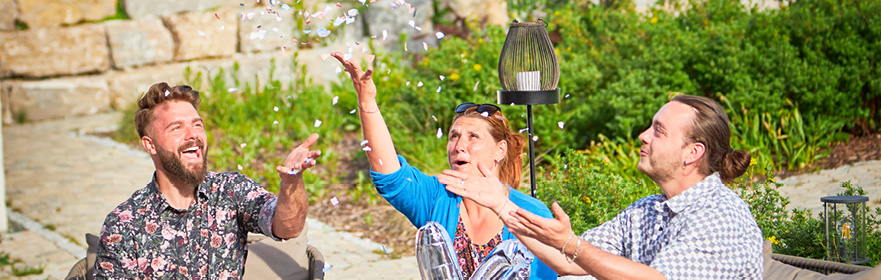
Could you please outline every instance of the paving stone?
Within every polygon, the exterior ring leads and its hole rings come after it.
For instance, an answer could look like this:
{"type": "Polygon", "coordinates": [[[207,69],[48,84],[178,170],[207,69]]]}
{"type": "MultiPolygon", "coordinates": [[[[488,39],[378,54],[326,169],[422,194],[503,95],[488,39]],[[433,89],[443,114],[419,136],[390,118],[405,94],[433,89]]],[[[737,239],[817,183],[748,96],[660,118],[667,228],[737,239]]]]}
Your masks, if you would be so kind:
{"type": "Polygon", "coordinates": [[[54,27],[64,24],[72,24],[84,21],[97,21],[116,14],[117,0],[66,0],[62,1],[56,0],[28,0],[24,1],[18,1],[18,7],[20,12],[19,19],[31,28],[54,27]]]}
{"type": "Polygon", "coordinates": [[[110,64],[109,51],[103,26],[98,24],[85,24],[72,27],[52,28],[38,28],[21,31],[14,31],[0,32],[0,78],[11,76],[42,77],[71,74],[76,74],[108,70],[110,64]]]}
{"type": "Polygon", "coordinates": [[[150,19],[119,21],[112,21],[105,23],[108,41],[111,51],[113,64],[115,68],[122,68],[170,61],[173,57],[173,49],[174,45],[171,34],[164,25],[161,19],[155,18],[150,19]]]}
{"type": "Polygon", "coordinates": [[[13,30],[16,28],[15,23],[17,7],[15,0],[0,0],[0,31],[13,30]]]}
{"type": "Polygon", "coordinates": [[[237,25],[238,15],[235,11],[227,8],[211,12],[195,12],[171,15],[164,18],[165,22],[172,34],[175,44],[174,61],[186,61],[199,58],[229,56],[235,53],[237,48],[237,25]]]}

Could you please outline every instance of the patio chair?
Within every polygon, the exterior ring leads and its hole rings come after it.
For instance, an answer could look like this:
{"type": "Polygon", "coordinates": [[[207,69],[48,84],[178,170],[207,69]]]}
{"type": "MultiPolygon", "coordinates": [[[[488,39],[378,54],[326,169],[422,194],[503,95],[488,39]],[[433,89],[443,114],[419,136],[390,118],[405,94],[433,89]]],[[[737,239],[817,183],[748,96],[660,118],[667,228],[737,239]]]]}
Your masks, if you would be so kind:
{"type": "Polygon", "coordinates": [[[876,280],[881,279],[881,266],[871,267],[854,265],[822,260],[812,259],[794,256],[772,253],[772,247],[771,242],[766,240],[764,246],[764,279],[782,279],[805,280],[811,279],[824,280],[830,280],[834,279],[839,280],[876,280]]]}

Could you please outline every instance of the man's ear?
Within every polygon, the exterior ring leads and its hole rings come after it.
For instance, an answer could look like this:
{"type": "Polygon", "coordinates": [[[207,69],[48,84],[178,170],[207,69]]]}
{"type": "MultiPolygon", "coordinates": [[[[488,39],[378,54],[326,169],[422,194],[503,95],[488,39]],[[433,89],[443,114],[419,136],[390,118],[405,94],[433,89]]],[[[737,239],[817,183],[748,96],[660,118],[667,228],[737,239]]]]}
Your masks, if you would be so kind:
{"type": "Polygon", "coordinates": [[[687,152],[686,150],[685,161],[685,165],[691,165],[701,160],[705,156],[706,152],[706,146],[702,143],[696,142],[689,145],[687,152]]]}
{"type": "Polygon", "coordinates": [[[149,154],[153,155],[157,154],[157,151],[153,141],[150,137],[146,136],[142,136],[141,141],[142,145],[149,154]]]}

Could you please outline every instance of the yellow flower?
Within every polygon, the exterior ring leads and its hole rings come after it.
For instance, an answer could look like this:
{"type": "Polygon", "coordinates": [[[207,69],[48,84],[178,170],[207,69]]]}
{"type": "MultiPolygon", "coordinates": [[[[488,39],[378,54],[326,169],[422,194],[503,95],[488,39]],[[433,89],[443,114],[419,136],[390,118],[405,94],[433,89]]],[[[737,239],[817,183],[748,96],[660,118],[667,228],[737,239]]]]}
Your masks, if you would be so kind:
{"type": "Polygon", "coordinates": [[[453,73],[449,76],[450,80],[452,80],[454,81],[460,79],[460,75],[457,73],[453,73]]]}
{"type": "Polygon", "coordinates": [[[777,245],[781,242],[774,236],[772,236],[767,239],[773,243],[771,244],[777,245]]]}
{"type": "Polygon", "coordinates": [[[592,202],[592,200],[587,196],[583,196],[582,201],[586,203],[587,204],[591,204],[592,202]]]}
{"type": "Polygon", "coordinates": [[[654,24],[658,22],[658,18],[657,17],[653,17],[650,19],[650,23],[654,24]]]}
{"type": "Polygon", "coordinates": [[[474,70],[476,71],[480,71],[482,69],[482,65],[480,64],[475,64],[473,67],[474,70]]]}
{"type": "Polygon", "coordinates": [[[558,57],[559,55],[559,49],[555,48],[554,49],[555,53],[558,57]]]}
{"type": "Polygon", "coordinates": [[[750,161],[749,165],[752,166],[757,164],[755,163],[757,163],[755,158],[751,158],[750,161]]]}
{"type": "Polygon", "coordinates": [[[481,43],[485,43],[484,42],[483,38],[479,38],[478,41],[478,43],[483,44],[481,43]]]}
{"type": "Polygon", "coordinates": [[[554,14],[555,16],[559,16],[560,12],[559,11],[555,11],[554,14]]]}

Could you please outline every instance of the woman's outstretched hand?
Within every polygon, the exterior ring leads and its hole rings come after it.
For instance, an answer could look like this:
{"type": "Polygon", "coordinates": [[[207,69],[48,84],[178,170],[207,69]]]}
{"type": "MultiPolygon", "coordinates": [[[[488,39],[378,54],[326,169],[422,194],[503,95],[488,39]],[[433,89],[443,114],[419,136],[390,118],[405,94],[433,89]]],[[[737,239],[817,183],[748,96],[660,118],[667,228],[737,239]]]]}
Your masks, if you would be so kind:
{"type": "Polygon", "coordinates": [[[492,172],[488,167],[479,162],[477,166],[482,176],[474,176],[467,173],[451,170],[445,170],[437,176],[440,182],[446,185],[447,190],[465,198],[468,198],[483,206],[491,209],[498,214],[502,207],[508,199],[507,195],[507,189],[492,172]]]}
{"type": "Polygon", "coordinates": [[[374,101],[376,96],[376,88],[372,78],[373,71],[369,66],[365,73],[360,67],[351,61],[345,60],[341,52],[333,52],[331,55],[339,61],[344,67],[345,71],[349,73],[355,89],[358,94],[359,101],[362,102],[374,101]]]}

